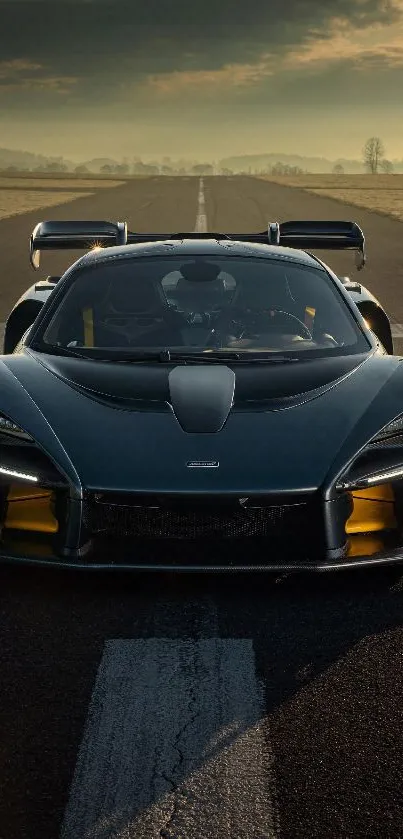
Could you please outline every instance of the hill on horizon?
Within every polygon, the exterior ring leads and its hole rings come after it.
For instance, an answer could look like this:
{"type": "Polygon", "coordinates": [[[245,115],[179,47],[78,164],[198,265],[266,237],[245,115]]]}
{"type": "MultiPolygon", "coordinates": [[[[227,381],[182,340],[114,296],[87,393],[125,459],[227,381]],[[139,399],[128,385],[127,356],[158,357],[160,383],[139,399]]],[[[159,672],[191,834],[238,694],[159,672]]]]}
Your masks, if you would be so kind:
{"type": "MultiPolygon", "coordinates": [[[[297,166],[305,171],[313,174],[330,173],[336,164],[342,165],[346,174],[361,174],[366,171],[363,162],[359,160],[344,158],[330,159],[323,157],[312,157],[294,154],[277,153],[273,153],[235,156],[224,158],[219,161],[219,165],[223,168],[231,169],[234,171],[242,171],[266,169],[278,163],[285,164],[291,166],[297,166]]],[[[394,171],[399,172],[403,172],[403,160],[393,160],[394,171]]]]}
{"type": "MultiPolygon", "coordinates": [[[[215,165],[222,169],[230,170],[235,173],[244,172],[252,174],[269,170],[278,163],[299,168],[310,174],[330,173],[336,164],[342,164],[345,174],[361,174],[365,172],[363,161],[340,157],[334,160],[318,156],[309,156],[276,152],[269,153],[237,155],[229,156],[215,161],[215,165]]],[[[51,164],[57,164],[66,171],[73,172],[78,165],[86,166],[91,172],[100,172],[103,165],[118,166],[122,161],[107,157],[95,157],[90,160],[74,161],[67,159],[62,156],[49,156],[18,149],[0,148],[0,169],[6,170],[12,167],[22,171],[34,171],[40,168],[45,168],[51,164]]],[[[165,157],[158,159],[153,158],[152,163],[156,165],[168,165],[177,170],[181,167],[190,169],[200,161],[194,160],[175,160],[165,157]]],[[[137,156],[127,161],[131,171],[135,162],[141,163],[150,162],[146,153],[143,157],[137,156]]],[[[403,160],[393,159],[392,164],[396,173],[403,172],[403,160]]]]}

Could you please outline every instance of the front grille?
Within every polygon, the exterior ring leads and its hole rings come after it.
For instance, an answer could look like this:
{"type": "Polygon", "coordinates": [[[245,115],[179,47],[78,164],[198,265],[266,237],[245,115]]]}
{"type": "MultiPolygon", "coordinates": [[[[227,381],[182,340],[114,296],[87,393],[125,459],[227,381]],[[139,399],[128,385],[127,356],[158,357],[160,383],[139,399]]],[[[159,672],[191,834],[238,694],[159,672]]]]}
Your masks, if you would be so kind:
{"type": "Polygon", "coordinates": [[[96,503],[89,508],[86,523],[92,533],[105,532],[109,534],[167,539],[191,539],[220,537],[227,539],[245,537],[268,536],[275,529],[284,527],[287,507],[274,507],[266,509],[242,510],[230,512],[205,511],[199,512],[193,510],[185,511],[127,507],[96,503]]]}
{"type": "Polygon", "coordinates": [[[246,549],[254,544],[261,546],[263,541],[270,549],[270,553],[295,554],[305,558],[315,552],[315,546],[323,549],[323,531],[317,509],[306,503],[274,505],[244,507],[239,499],[225,503],[221,500],[214,504],[198,504],[187,497],[183,502],[150,506],[142,505],[128,501],[111,503],[110,496],[106,493],[98,496],[91,494],[85,499],[83,507],[83,523],[92,536],[103,536],[129,540],[132,547],[147,549],[147,545],[158,550],[158,545],[170,545],[169,550],[176,550],[181,543],[185,550],[192,544],[197,549],[231,546],[231,550],[236,546],[246,549]]]}

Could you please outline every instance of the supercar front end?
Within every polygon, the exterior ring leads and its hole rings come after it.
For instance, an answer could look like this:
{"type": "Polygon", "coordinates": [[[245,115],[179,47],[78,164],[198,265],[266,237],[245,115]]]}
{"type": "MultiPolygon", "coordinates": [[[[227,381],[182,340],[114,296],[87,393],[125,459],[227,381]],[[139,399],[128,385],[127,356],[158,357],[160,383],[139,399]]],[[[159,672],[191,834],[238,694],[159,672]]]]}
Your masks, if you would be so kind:
{"type": "Polygon", "coordinates": [[[86,568],[130,568],[139,570],[224,571],[330,570],[401,561],[403,557],[403,415],[383,427],[350,462],[326,493],[323,487],[303,493],[224,493],[213,496],[206,493],[115,491],[83,488],[81,499],[76,488],[63,473],[63,469],[48,456],[29,434],[9,417],[0,415],[0,472],[1,558],[25,562],[86,568]]]}
{"type": "Polygon", "coordinates": [[[30,237],[31,266],[38,269],[40,251],[83,248],[88,254],[70,267],[59,281],[35,284],[20,300],[8,319],[5,346],[14,352],[0,361],[0,559],[83,568],[231,572],[348,568],[403,560],[403,423],[401,415],[401,359],[388,355],[388,328],[379,329],[380,306],[360,284],[344,283],[307,249],[356,251],[358,270],[365,265],[365,238],[355,222],[303,221],[270,224],[265,232],[248,234],[194,233],[139,234],[128,232],[126,223],[76,221],[39,223],[30,237]],[[385,347],[379,345],[368,323],[385,347]]]}

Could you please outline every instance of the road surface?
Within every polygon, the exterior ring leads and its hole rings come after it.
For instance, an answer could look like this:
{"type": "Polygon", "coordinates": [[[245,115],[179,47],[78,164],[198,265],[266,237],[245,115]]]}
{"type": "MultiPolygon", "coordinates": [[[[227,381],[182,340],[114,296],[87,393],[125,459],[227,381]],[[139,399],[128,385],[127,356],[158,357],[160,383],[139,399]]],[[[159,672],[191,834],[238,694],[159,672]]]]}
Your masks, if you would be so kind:
{"type": "MultiPolygon", "coordinates": [[[[309,576],[239,577],[92,574],[2,567],[0,571],[0,839],[260,839],[403,839],[403,572],[396,569],[309,576]]],[[[263,230],[268,219],[344,217],[359,220],[367,234],[370,263],[365,279],[399,321],[403,319],[399,272],[403,254],[402,225],[393,221],[253,179],[204,179],[204,214],[200,205],[198,179],[158,179],[136,182],[47,211],[47,218],[126,218],[132,230],[194,230],[196,223],[220,230],[263,230]],[[381,253],[386,254],[384,271],[380,277],[381,253]]],[[[0,222],[1,254],[1,318],[12,301],[35,276],[28,266],[28,236],[40,215],[33,213],[0,222]]],[[[43,257],[44,273],[56,273],[67,264],[66,254],[43,257]]]]}

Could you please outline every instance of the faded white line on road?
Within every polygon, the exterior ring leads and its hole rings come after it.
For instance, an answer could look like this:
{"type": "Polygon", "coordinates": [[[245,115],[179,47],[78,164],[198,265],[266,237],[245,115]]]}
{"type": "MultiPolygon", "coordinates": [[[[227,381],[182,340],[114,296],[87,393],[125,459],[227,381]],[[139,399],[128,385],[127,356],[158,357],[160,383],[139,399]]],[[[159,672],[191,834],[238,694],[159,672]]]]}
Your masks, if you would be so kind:
{"type": "Polygon", "coordinates": [[[61,834],[61,839],[162,839],[214,839],[235,836],[239,839],[274,839],[278,834],[273,762],[262,688],[256,677],[252,640],[209,639],[194,641],[160,639],[113,640],[106,643],[96,681],[61,834]]]}
{"type": "Polygon", "coordinates": [[[207,232],[207,218],[205,210],[205,206],[204,185],[203,179],[200,179],[199,185],[198,204],[196,222],[194,232],[198,232],[203,233],[207,232]]]}

